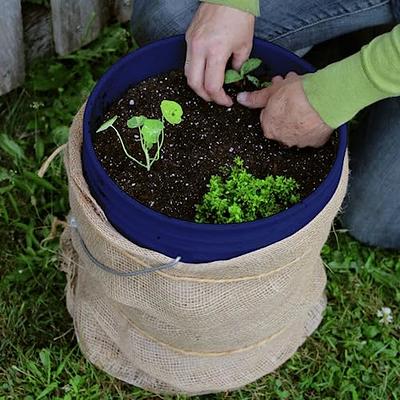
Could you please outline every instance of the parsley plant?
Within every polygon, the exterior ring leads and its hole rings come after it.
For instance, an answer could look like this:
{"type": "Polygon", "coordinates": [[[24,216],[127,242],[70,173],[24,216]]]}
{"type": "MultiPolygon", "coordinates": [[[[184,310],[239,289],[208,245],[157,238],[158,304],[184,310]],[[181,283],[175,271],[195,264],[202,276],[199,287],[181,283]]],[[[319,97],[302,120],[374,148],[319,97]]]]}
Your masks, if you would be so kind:
{"type": "Polygon", "coordinates": [[[226,178],[216,175],[212,176],[208,185],[209,190],[203,197],[201,204],[196,205],[196,210],[195,221],[199,223],[235,223],[248,222],[273,215],[299,202],[300,196],[298,191],[299,187],[298,183],[292,178],[288,178],[281,176],[268,176],[263,179],[259,179],[250,174],[244,166],[243,161],[240,157],[236,157],[233,165],[230,169],[226,178]]]}

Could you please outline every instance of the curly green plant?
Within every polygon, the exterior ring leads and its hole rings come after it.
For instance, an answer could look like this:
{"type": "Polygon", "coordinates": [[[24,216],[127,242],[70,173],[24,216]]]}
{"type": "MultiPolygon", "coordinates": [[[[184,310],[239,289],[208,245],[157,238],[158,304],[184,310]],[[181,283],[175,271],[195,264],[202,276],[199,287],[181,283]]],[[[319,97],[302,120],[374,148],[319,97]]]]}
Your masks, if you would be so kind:
{"type": "Polygon", "coordinates": [[[114,124],[118,117],[117,115],[108,120],[99,127],[96,132],[101,132],[111,128],[115,131],[122,146],[122,148],[127,157],[134,161],[134,162],[150,171],[151,167],[160,157],[160,153],[164,140],[164,134],[165,120],[173,125],[179,124],[182,120],[183,111],[179,104],[170,100],[163,100],[160,106],[162,114],[162,120],[156,119],[151,119],[141,115],[131,117],[127,122],[128,129],[139,129],[141,147],[145,157],[145,162],[140,161],[134,157],[128,152],[120,133],[114,124]],[[154,147],[156,145],[156,149],[153,155],[151,155],[151,151],[154,147]]]}
{"type": "Polygon", "coordinates": [[[228,172],[225,180],[222,176],[216,175],[212,176],[208,185],[209,190],[203,197],[201,204],[196,205],[196,210],[195,221],[199,223],[239,223],[252,221],[273,215],[297,203],[300,199],[298,183],[292,178],[288,178],[281,176],[268,176],[263,179],[259,179],[250,174],[244,166],[243,160],[239,157],[235,157],[233,165],[228,172]]]}
{"type": "Polygon", "coordinates": [[[233,69],[229,69],[225,71],[224,83],[227,84],[243,81],[245,78],[248,80],[258,88],[262,87],[266,87],[270,85],[270,82],[262,82],[256,77],[249,73],[256,69],[262,64],[262,60],[257,58],[251,58],[244,62],[239,71],[233,69]]]}

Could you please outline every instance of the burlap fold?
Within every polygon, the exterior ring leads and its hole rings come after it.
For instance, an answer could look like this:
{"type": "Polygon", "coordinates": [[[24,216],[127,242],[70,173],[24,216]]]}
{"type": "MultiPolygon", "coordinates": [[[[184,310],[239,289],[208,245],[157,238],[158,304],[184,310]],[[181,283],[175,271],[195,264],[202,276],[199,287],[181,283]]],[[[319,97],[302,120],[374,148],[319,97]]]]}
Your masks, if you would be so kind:
{"type": "Polygon", "coordinates": [[[74,320],[75,330],[82,351],[88,359],[100,368],[119,379],[155,392],[198,394],[230,390],[241,387],[274,370],[287,360],[318,326],[325,306],[324,290],[327,279],[319,253],[328,236],[331,225],[345,194],[348,175],[348,161],[346,156],[339,186],[330,202],[309,224],[293,235],[273,245],[233,259],[202,264],[179,263],[171,269],[147,273],[132,277],[117,276],[99,268],[98,263],[122,272],[141,271],[168,263],[170,259],[162,254],[140,247],[124,238],[110,225],[101,209],[91,195],[82,173],[81,154],[83,109],[74,118],[64,162],[68,173],[71,213],[75,223],[64,230],[62,238],[62,268],[67,274],[67,306],[74,320]]]}

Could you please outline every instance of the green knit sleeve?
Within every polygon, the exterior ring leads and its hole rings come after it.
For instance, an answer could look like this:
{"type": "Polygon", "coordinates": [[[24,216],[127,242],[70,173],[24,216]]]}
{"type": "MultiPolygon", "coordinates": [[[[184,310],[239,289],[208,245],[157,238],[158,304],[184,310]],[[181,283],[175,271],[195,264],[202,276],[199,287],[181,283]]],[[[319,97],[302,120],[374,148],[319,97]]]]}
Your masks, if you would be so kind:
{"type": "Polygon", "coordinates": [[[304,89],[307,97],[311,104],[325,122],[334,129],[353,118],[360,110],[373,103],[388,97],[400,96],[400,24],[391,31],[376,38],[357,53],[343,60],[328,66],[312,74],[305,75],[303,81],[304,89]]]}
{"type": "Polygon", "coordinates": [[[200,1],[214,4],[223,5],[235,8],[252,14],[259,17],[260,13],[259,0],[200,0],[200,1]]]}

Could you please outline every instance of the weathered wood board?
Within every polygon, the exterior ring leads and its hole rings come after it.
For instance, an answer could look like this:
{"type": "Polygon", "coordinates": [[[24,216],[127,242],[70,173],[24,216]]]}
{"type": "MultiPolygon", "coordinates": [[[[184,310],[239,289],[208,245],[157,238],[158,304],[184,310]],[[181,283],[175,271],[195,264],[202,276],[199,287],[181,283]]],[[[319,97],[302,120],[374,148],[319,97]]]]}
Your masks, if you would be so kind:
{"type": "Polygon", "coordinates": [[[55,47],[56,52],[61,55],[67,54],[79,48],[97,38],[101,30],[106,24],[110,14],[110,5],[108,0],[87,0],[83,1],[75,0],[51,0],[52,21],[55,47]]]}
{"type": "Polygon", "coordinates": [[[23,41],[23,29],[21,8],[21,4],[20,0],[2,0],[0,15],[0,95],[10,91],[23,83],[25,76],[24,48],[23,41]]]}
{"type": "Polygon", "coordinates": [[[26,63],[29,64],[33,59],[52,55],[54,52],[51,18],[51,13],[48,8],[39,5],[26,3],[22,9],[23,17],[24,33],[25,51],[26,63]]]}

